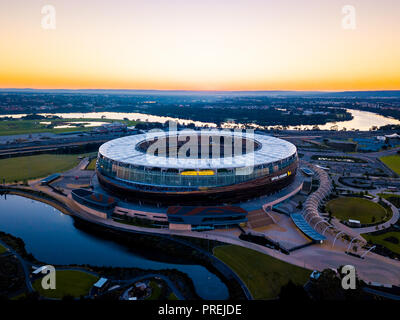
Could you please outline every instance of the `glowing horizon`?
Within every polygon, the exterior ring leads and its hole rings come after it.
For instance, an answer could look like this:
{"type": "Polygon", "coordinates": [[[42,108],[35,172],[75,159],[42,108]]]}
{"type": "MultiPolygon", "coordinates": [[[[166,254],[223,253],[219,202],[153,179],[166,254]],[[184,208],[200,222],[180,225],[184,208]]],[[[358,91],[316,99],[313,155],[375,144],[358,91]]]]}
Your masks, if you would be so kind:
{"type": "Polygon", "coordinates": [[[0,88],[73,89],[107,89],[228,91],[291,90],[301,91],[400,90],[400,2],[395,0],[355,0],[351,3],[356,9],[356,30],[345,30],[341,27],[343,2],[338,0],[323,2],[319,0],[283,0],[279,2],[264,0],[186,0],[173,0],[166,2],[161,0],[133,1],[115,0],[112,4],[105,0],[97,1],[60,0],[42,1],[4,0],[0,5],[0,88]],[[43,30],[41,24],[41,7],[48,3],[56,8],[56,30],[43,30]]]}

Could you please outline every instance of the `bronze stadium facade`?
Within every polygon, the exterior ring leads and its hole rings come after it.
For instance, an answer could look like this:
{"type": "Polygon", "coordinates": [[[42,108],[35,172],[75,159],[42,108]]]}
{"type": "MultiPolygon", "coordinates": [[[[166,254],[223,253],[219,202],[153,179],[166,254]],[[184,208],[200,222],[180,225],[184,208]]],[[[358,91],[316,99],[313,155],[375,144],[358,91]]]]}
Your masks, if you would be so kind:
{"type": "Polygon", "coordinates": [[[184,131],[162,131],[124,137],[107,142],[100,147],[96,167],[97,177],[103,188],[123,199],[130,201],[138,201],[171,205],[206,205],[238,202],[277,191],[291,183],[296,175],[298,164],[297,148],[287,141],[269,136],[239,132],[210,130],[184,131]]]}

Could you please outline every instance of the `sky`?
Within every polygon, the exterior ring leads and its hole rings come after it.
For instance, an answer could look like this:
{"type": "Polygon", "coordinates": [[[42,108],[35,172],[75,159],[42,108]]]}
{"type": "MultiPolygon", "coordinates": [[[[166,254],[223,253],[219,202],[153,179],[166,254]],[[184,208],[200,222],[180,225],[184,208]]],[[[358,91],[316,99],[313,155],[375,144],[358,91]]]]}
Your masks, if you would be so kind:
{"type": "Polygon", "coordinates": [[[187,90],[400,90],[400,1],[396,0],[162,0],[46,0],[0,0],[0,88],[142,89],[187,90]],[[42,23],[46,15],[41,12],[43,5],[52,5],[55,9],[55,29],[44,29],[42,23]],[[355,8],[355,29],[345,29],[342,22],[346,15],[341,11],[345,4],[355,8]]]}

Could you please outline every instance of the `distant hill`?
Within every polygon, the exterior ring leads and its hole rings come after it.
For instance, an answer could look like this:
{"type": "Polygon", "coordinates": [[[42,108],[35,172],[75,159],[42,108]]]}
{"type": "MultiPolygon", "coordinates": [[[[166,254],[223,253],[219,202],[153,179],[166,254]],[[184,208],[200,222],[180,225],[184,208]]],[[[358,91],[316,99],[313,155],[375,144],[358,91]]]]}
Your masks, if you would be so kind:
{"type": "Polygon", "coordinates": [[[400,90],[364,91],[334,91],[330,92],[322,91],[242,91],[196,91],[174,90],[124,90],[102,89],[81,89],[77,90],[69,89],[35,89],[25,88],[21,89],[15,88],[0,88],[0,93],[27,93],[60,94],[93,94],[108,95],[112,94],[123,95],[169,95],[173,96],[188,95],[211,96],[254,96],[287,97],[309,97],[332,98],[400,98],[400,90]]]}

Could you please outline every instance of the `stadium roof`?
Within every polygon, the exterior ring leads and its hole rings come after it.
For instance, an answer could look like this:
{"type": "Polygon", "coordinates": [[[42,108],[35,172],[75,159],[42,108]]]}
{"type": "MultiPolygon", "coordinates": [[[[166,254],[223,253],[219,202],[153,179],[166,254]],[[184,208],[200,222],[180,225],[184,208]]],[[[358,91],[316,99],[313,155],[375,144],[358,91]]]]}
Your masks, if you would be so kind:
{"type": "Polygon", "coordinates": [[[102,145],[99,150],[100,154],[109,159],[128,164],[139,166],[165,168],[199,169],[238,168],[249,167],[276,162],[289,157],[296,153],[296,147],[291,143],[284,140],[265,135],[251,134],[239,132],[212,130],[191,131],[185,130],[180,131],[172,131],[168,132],[162,131],[124,137],[109,141],[102,145]],[[241,138],[255,140],[261,144],[261,148],[255,151],[232,157],[228,157],[208,159],[200,159],[187,157],[183,158],[164,157],[142,152],[135,147],[139,144],[144,141],[162,137],[177,135],[182,137],[201,135],[216,135],[241,138]]]}

